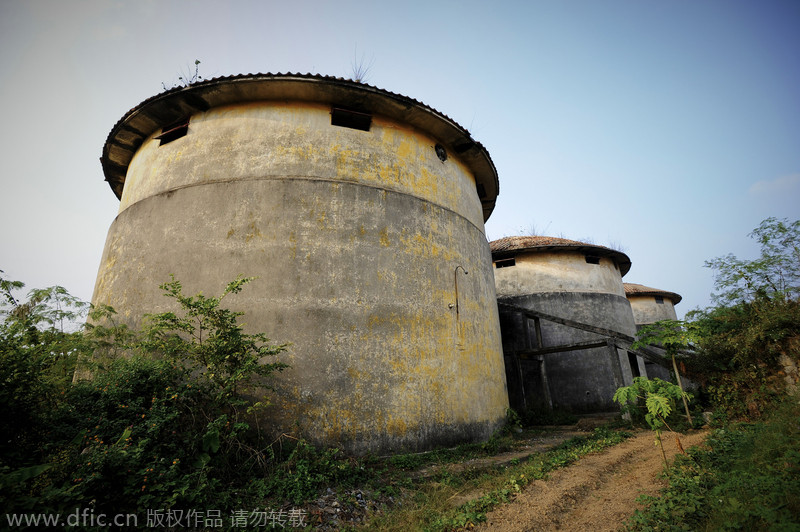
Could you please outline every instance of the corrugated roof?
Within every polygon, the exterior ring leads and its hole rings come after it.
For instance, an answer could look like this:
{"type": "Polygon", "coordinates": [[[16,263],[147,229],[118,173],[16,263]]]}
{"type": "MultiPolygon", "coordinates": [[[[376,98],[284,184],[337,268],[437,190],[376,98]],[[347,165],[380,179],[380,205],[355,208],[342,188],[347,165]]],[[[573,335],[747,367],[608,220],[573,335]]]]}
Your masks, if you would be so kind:
{"type": "Polygon", "coordinates": [[[658,295],[669,298],[672,301],[673,305],[677,304],[682,300],[682,296],[676,293],[650,287],[634,283],[623,283],[626,295],[647,296],[654,296],[658,295]]]}
{"type": "Polygon", "coordinates": [[[612,258],[618,264],[622,277],[629,272],[631,265],[630,258],[624,253],[607,247],[561,238],[545,236],[510,236],[489,242],[493,258],[500,258],[526,251],[563,250],[608,257],[612,258]]]}
{"type": "Polygon", "coordinates": [[[278,73],[256,73],[213,78],[187,86],[175,87],[145,100],[125,114],[113,127],[104,145],[101,161],[106,179],[117,197],[121,197],[128,165],[143,141],[158,130],[184,117],[219,106],[249,101],[272,100],[308,101],[336,105],[349,106],[394,119],[418,128],[430,134],[440,142],[472,171],[483,192],[481,199],[485,221],[492,212],[499,190],[499,182],[494,164],[484,146],[473,139],[468,131],[446,115],[414,99],[366,84],[342,78],[312,74],[278,73]]]}

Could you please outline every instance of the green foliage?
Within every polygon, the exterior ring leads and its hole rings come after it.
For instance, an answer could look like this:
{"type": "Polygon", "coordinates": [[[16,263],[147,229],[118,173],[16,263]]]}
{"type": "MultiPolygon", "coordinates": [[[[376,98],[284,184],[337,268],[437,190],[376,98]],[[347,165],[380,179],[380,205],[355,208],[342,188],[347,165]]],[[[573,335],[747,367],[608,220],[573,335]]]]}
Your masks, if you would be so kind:
{"type": "Polygon", "coordinates": [[[335,448],[325,449],[318,449],[305,440],[300,439],[283,448],[283,452],[288,451],[288,456],[279,459],[275,473],[262,483],[263,492],[298,505],[315,497],[327,487],[334,485],[351,486],[358,482],[367,480],[372,473],[365,468],[365,460],[343,456],[340,450],[335,448]]]}
{"type": "Polygon", "coordinates": [[[702,386],[702,397],[731,418],[756,418],[769,408],[769,404],[785,392],[781,378],[780,357],[785,356],[796,362],[800,359],[800,303],[797,298],[800,292],[800,222],[767,218],[750,235],[761,245],[761,256],[754,260],[742,260],[730,255],[707,261],[706,266],[715,269],[716,307],[689,312],[685,321],[667,320],[642,328],[634,348],[654,344],[660,344],[685,367],[689,378],[702,386]],[[685,348],[691,348],[693,354],[686,354],[685,348]]]}
{"type": "Polygon", "coordinates": [[[0,453],[8,463],[18,464],[27,447],[35,446],[47,429],[46,413],[58,402],[58,393],[71,381],[77,357],[88,349],[80,332],[71,330],[88,305],[70,295],[60,286],[30,291],[26,301],[19,300],[12,292],[24,288],[24,283],[0,278],[0,403],[4,411],[0,419],[0,433],[8,436],[0,439],[0,453]]]}
{"type": "Polygon", "coordinates": [[[683,391],[676,385],[657,378],[649,379],[642,377],[635,377],[631,386],[618,388],[612,399],[621,405],[622,412],[630,415],[632,422],[644,420],[647,426],[658,433],[665,428],[669,428],[667,421],[675,410],[676,402],[682,400],[685,396],[688,400],[692,396],[683,391]]]}
{"type": "Polygon", "coordinates": [[[675,320],[663,320],[643,326],[637,331],[637,341],[632,345],[633,349],[655,345],[663,347],[669,355],[678,355],[681,351],[691,347],[697,343],[702,336],[703,331],[697,323],[691,321],[675,320]]]}
{"type": "Polygon", "coordinates": [[[669,484],[658,497],[644,496],[639,499],[647,505],[644,509],[635,513],[628,524],[628,530],[696,531],[701,530],[800,530],[800,484],[796,481],[800,473],[800,453],[797,449],[797,441],[800,436],[800,409],[796,403],[787,402],[780,405],[768,421],[754,424],[735,424],[722,429],[715,430],[704,446],[690,449],[687,456],[678,456],[668,471],[669,484]]]}
{"type": "Polygon", "coordinates": [[[665,464],[667,460],[663,448],[661,433],[664,428],[671,430],[668,420],[675,410],[675,405],[678,400],[690,400],[690,395],[683,391],[676,385],[657,378],[649,379],[642,377],[635,377],[631,386],[618,388],[613,397],[613,401],[618,402],[623,413],[630,415],[632,423],[643,419],[649,428],[655,432],[656,442],[660,447],[665,464]]]}
{"type": "Polygon", "coordinates": [[[800,303],[796,300],[777,300],[758,299],[748,303],[740,303],[732,307],[722,307],[694,314],[696,325],[704,331],[697,344],[698,352],[694,357],[685,357],[684,361],[692,378],[702,384],[712,404],[722,409],[732,418],[756,417],[769,408],[768,404],[785,393],[784,384],[781,377],[780,357],[785,356],[796,362],[800,359],[800,303]]]}
{"type": "Polygon", "coordinates": [[[751,302],[758,298],[785,300],[796,298],[800,292],[800,220],[790,222],[786,219],[777,219],[773,217],[764,220],[749,236],[757,241],[761,248],[761,256],[753,260],[742,260],[731,254],[706,261],[705,266],[715,270],[715,288],[718,292],[715,296],[715,301],[719,304],[731,305],[746,302],[751,302]]]}
{"type": "Polygon", "coordinates": [[[57,511],[91,504],[94,510],[115,513],[156,508],[178,508],[231,506],[228,497],[239,500],[253,477],[266,476],[273,472],[271,448],[249,424],[246,415],[253,405],[240,394],[257,386],[264,389],[271,374],[286,365],[266,362],[286,346],[271,346],[263,334],[245,334],[237,320],[241,314],[222,308],[220,302],[227,294],[239,292],[248,279],[238,279],[228,285],[221,298],[185,297],[177,280],[162,286],[168,296],[178,300],[180,312],[154,315],[142,335],[116,323],[111,307],[92,308],[93,323],[83,332],[66,332],[65,322],[75,319],[74,309],[86,308],[61,289],[31,292],[28,302],[20,303],[11,291],[22,287],[21,283],[0,280],[4,318],[0,326],[0,406],[4,411],[2,433],[10,436],[0,442],[0,495],[7,511],[57,511]],[[67,355],[73,363],[79,354],[89,360],[100,350],[117,356],[93,365],[93,378],[71,385],[72,373],[54,374],[60,360],[67,355]],[[149,356],[128,355],[136,350],[149,356]]]}
{"type": "Polygon", "coordinates": [[[207,297],[202,294],[186,297],[182,292],[182,284],[173,277],[171,281],[160,285],[166,296],[175,299],[181,307],[181,314],[170,312],[149,315],[144,331],[144,338],[137,346],[146,353],[161,356],[192,371],[198,370],[198,378],[211,384],[219,398],[233,399],[244,391],[241,387],[269,386],[263,379],[256,381],[257,377],[268,377],[276,371],[281,371],[287,365],[279,362],[265,363],[266,357],[273,357],[286,349],[286,345],[271,345],[264,333],[246,334],[237,319],[244,314],[220,306],[227,295],[239,293],[252,278],[238,278],[227,285],[220,297],[207,297]]]}
{"type": "Polygon", "coordinates": [[[504,480],[499,487],[444,514],[432,518],[432,522],[424,528],[428,531],[443,531],[473,527],[486,519],[486,514],[499,504],[509,502],[529,484],[534,481],[544,479],[553,470],[571,465],[583,456],[617,444],[629,437],[629,433],[612,431],[606,428],[598,428],[590,435],[586,437],[572,438],[548,452],[532,455],[526,462],[510,467],[503,476],[504,480]]]}

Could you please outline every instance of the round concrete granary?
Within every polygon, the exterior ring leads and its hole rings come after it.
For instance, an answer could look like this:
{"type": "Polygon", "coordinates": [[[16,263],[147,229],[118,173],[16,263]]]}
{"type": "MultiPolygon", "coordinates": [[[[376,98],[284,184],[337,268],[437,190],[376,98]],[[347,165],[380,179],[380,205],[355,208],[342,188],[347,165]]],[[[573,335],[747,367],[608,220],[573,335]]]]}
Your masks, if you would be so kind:
{"type": "Polygon", "coordinates": [[[661,320],[677,320],[675,307],[683,298],[678,294],[634,283],[624,283],[625,295],[630,303],[637,329],[644,325],[651,324],[661,320]]]}
{"type": "MultiPolygon", "coordinates": [[[[675,306],[683,299],[679,294],[634,283],[624,283],[624,290],[631,307],[637,331],[644,326],[663,320],[677,320],[675,306]]],[[[656,377],[669,381],[672,377],[668,368],[661,365],[646,361],[646,371],[649,378],[656,377]]],[[[663,355],[665,351],[658,346],[654,345],[650,348],[663,355]]]]}
{"type": "Polygon", "coordinates": [[[241,275],[258,277],[229,301],[232,309],[243,311],[247,330],[265,332],[276,342],[292,343],[281,359],[292,367],[276,377],[268,425],[279,431],[299,432],[318,444],[341,446],[352,452],[388,452],[401,449],[416,450],[486,438],[502,423],[508,406],[490,252],[483,228],[498,194],[498,176],[487,151],[453,120],[412,99],[359,83],[321,76],[256,74],[215,79],[161,93],[128,112],[112,130],[101,158],[106,178],[121,202],[119,214],[110,228],[93,298],[94,302],[111,304],[128,323],[136,326],[144,313],[170,309],[158,286],[172,274],[183,283],[185,293],[219,294],[227,282],[241,275]]]}
{"type": "Polygon", "coordinates": [[[559,238],[532,236],[505,237],[491,243],[500,313],[510,401],[513,408],[551,407],[582,413],[616,410],[612,397],[617,387],[631,383],[634,376],[643,375],[644,362],[607,340],[616,336],[631,338],[636,334],[633,317],[623,289],[622,277],[630,270],[630,260],[624,253],[600,246],[559,238]]]}

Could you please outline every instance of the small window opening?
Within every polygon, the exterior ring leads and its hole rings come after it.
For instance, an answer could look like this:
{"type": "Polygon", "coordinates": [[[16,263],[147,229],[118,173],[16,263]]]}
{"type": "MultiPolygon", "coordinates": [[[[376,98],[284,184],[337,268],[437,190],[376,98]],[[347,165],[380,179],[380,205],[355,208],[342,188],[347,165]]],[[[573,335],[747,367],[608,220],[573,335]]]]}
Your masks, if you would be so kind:
{"type": "Polygon", "coordinates": [[[663,296],[656,295],[655,298],[656,303],[659,304],[664,304],[664,300],[663,296]]]}
{"type": "Polygon", "coordinates": [[[190,118],[187,116],[177,121],[162,128],[162,133],[154,138],[160,140],[159,146],[166,144],[186,135],[188,131],[188,127],[190,118]]]}
{"type": "Polygon", "coordinates": [[[494,262],[496,268],[501,268],[515,266],[515,257],[510,257],[512,258],[502,259],[498,260],[494,262]]]}
{"type": "Polygon", "coordinates": [[[447,152],[445,148],[440,144],[437,143],[434,148],[438,158],[444,163],[447,159],[447,152]]]}
{"type": "Polygon", "coordinates": [[[480,199],[485,199],[487,196],[486,191],[484,185],[480,183],[476,183],[476,188],[478,195],[480,199]]]}
{"type": "Polygon", "coordinates": [[[639,368],[637,356],[631,353],[628,353],[628,357],[631,370],[634,378],[642,376],[639,368]]]}
{"type": "Polygon", "coordinates": [[[339,107],[332,107],[331,112],[331,124],[335,126],[345,127],[363,131],[370,131],[372,114],[339,107]]]}
{"type": "Polygon", "coordinates": [[[593,264],[599,264],[600,262],[600,257],[598,256],[590,255],[586,255],[585,258],[586,263],[593,264]]]}

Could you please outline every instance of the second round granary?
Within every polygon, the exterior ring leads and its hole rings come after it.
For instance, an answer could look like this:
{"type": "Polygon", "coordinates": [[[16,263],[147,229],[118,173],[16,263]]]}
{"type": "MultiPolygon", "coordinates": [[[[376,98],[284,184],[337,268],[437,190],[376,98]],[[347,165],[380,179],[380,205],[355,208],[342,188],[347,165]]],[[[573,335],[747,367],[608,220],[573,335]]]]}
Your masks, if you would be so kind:
{"type": "Polygon", "coordinates": [[[601,344],[604,336],[591,330],[603,330],[631,339],[636,331],[630,305],[625,296],[622,279],[631,267],[630,259],[624,253],[605,247],[566,239],[540,236],[513,236],[490,242],[495,269],[495,278],[501,321],[510,403],[515,409],[553,408],[582,413],[613,411],[617,408],[611,400],[618,386],[629,385],[633,377],[646,375],[643,359],[611,344],[577,349],[580,344],[601,344]]]}
{"type": "MultiPolygon", "coordinates": [[[[675,306],[683,299],[679,294],[635,283],[624,283],[624,290],[631,307],[637,331],[644,326],[663,320],[677,320],[675,306]]],[[[646,361],[647,377],[657,377],[668,381],[671,377],[669,370],[661,365],[646,361]]],[[[657,352],[664,352],[656,346],[650,346],[655,348],[657,352]]]]}
{"type": "Polygon", "coordinates": [[[490,252],[483,229],[498,192],[498,177],[487,151],[453,120],[415,100],[359,83],[321,76],[256,74],[219,78],[162,93],[139,104],[113,126],[101,158],[107,181],[122,203],[109,232],[92,301],[113,305],[127,323],[136,326],[144,313],[166,311],[169,303],[157,286],[174,274],[188,293],[219,293],[227,282],[241,275],[258,277],[230,302],[243,313],[248,330],[266,332],[274,341],[292,343],[285,360],[292,368],[277,376],[268,425],[278,431],[297,431],[318,444],[340,446],[353,453],[417,450],[487,438],[503,421],[508,404],[490,252]]]}

